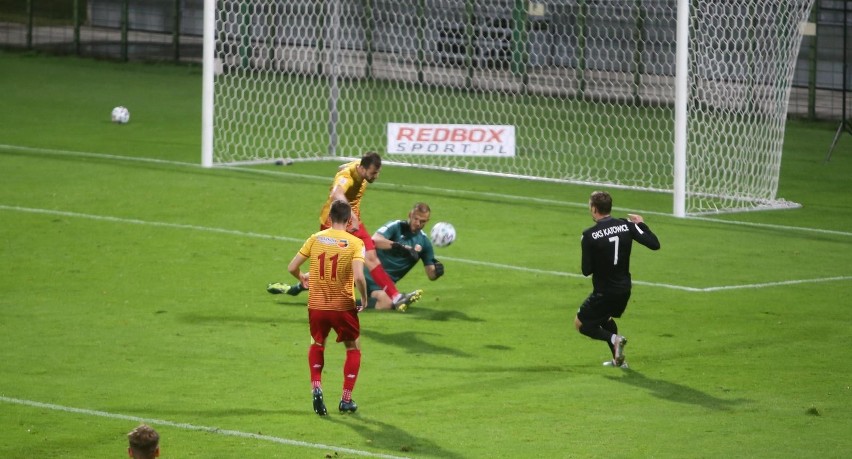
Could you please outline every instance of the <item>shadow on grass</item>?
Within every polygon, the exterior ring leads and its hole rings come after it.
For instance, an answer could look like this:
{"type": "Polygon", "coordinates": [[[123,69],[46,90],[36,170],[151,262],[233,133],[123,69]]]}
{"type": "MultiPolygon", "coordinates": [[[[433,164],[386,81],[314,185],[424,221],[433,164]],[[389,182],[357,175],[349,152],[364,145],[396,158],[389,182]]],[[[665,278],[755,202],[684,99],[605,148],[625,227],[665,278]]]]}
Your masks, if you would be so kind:
{"type": "Polygon", "coordinates": [[[394,455],[408,456],[410,454],[452,459],[465,457],[456,453],[445,450],[432,441],[427,439],[417,437],[397,427],[380,421],[364,417],[356,413],[344,416],[331,415],[327,417],[329,421],[346,425],[363,438],[366,444],[394,455]]]}
{"type": "Polygon", "coordinates": [[[463,312],[451,310],[437,310],[419,307],[415,303],[412,307],[410,314],[414,314],[419,319],[444,322],[453,320],[471,322],[485,322],[485,320],[480,318],[470,316],[463,312]]]}
{"type": "Polygon", "coordinates": [[[750,400],[741,398],[728,400],[716,397],[684,385],[679,384],[659,379],[653,379],[631,369],[624,369],[622,377],[606,376],[606,378],[617,382],[629,384],[649,391],[654,397],[678,403],[698,405],[709,409],[725,411],[738,405],[750,402],[750,400]]]}
{"type": "MultiPolygon", "coordinates": [[[[329,415],[321,418],[322,420],[347,426],[364,439],[365,445],[385,452],[389,455],[404,457],[410,454],[452,459],[465,457],[455,453],[446,451],[432,441],[414,436],[404,430],[383,422],[364,417],[359,414],[338,415],[336,406],[329,405],[329,415]]],[[[202,418],[214,418],[272,416],[317,417],[310,412],[310,407],[307,403],[304,410],[283,409],[279,410],[265,409],[233,408],[217,410],[205,410],[201,412],[197,410],[158,410],[158,416],[169,415],[203,414],[202,418]]],[[[240,431],[235,431],[220,427],[213,426],[194,426],[196,430],[214,433],[247,433],[240,431]]],[[[250,435],[269,435],[271,439],[279,439],[292,440],[286,436],[282,437],[267,431],[250,432],[250,435]]],[[[125,410],[131,412],[145,412],[145,407],[126,407],[125,410]]],[[[335,450],[335,446],[328,446],[330,450],[335,450]]],[[[343,457],[350,457],[347,453],[343,452],[343,457]]],[[[154,419],[148,422],[157,423],[154,419]]]]}
{"type": "MultiPolygon", "coordinates": [[[[275,317],[254,316],[246,314],[230,314],[232,315],[215,314],[183,313],[178,315],[178,319],[185,323],[195,325],[201,325],[210,324],[221,325],[230,323],[237,324],[245,324],[249,323],[258,324],[266,324],[273,325],[282,321],[275,317]]],[[[301,321],[307,323],[307,318],[301,321]]]]}
{"type": "Polygon", "coordinates": [[[383,333],[372,330],[365,330],[361,329],[361,335],[371,340],[381,343],[395,346],[406,350],[411,353],[444,355],[448,355],[462,357],[470,357],[470,354],[463,352],[456,348],[435,345],[422,340],[417,333],[409,331],[394,333],[383,333]]]}
{"type": "MultiPolygon", "coordinates": [[[[403,314],[419,320],[427,320],[441,322],[455,321],[476,322],[485,322],[485,320],[477,317],[473,317],[461,311],[445,310],[439,310],[420,307],[420,304],[414,304],[409,311],[403,314]]],[[[299,307],[306,311],[306,298],[301,300],[290,297],[291,298],[282,298],[275,300],[275,304],[287,308],[299,307]]],[[[360,314],[402,314],[392,310],[376,310],[371,308],[364,311],[360,314]]],[[[307,311],[304,316],[307,320],[307,311]]]]}

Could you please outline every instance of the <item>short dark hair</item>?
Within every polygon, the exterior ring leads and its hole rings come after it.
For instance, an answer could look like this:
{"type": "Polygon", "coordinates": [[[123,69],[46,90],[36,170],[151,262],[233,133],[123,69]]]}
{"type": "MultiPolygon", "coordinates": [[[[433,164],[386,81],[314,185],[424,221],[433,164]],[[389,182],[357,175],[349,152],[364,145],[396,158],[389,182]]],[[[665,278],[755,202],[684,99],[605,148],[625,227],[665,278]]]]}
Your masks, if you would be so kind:
{"type": "Polygon", "coordinates": [[[431,213],[431,209],[430,209],[429,205],[423,202],[419,202],[415,203],[412,210],[417,212],[424,213],[431,213]]]}
{"type": "Polygon", "coordinates": [[[596,208],[598,213],[602,215],[607,215],[611,213],[612,207],[612,198],[608,192],[602,191],[596,191],[591,194],[590,199],[590,204],[596,208]]]}
{"type": "Polygon", "coordinates": [[[346,223],[350,220],[351,216],[351,207],[349,203],[343,200],[336,200],[331,204],[330,211],[330,218],[333,223],[346,223]]]}
{"type": "Polygon", "coordinates": [[[364,154],[360,161],[360,165],[366,169],[368,169],[372,166],[375,166],[376,168],[380,168],[382,164],[381,158],[378,153],[371,151],[364,154]]]}
{"type": "Polygon", "coordinates": [[[133,454],[134,458],[147,459],[155,457],[157,449],[159,445],[159,434],[151,427],[145,424],[141,424],[128,433],[129,446],[133,454]]]}

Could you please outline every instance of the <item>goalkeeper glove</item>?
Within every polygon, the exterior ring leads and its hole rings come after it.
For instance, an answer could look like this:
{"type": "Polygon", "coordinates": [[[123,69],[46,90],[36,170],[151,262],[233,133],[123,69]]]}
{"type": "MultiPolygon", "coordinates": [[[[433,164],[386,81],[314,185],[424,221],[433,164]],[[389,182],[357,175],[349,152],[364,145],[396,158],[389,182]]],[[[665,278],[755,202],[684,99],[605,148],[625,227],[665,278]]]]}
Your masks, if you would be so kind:
{"type": "Polygon", "coordinates": [[[434,260],[434,265],[435,269],[436,279],[441,277],[444,273],[444,265],[440,262],[438,260],[434,260]]]}
{"type": "Polygon", "coordinates": [[[400,253],[416,261],[419,259],[419,253],[414,248],[405,246],[397,242],[392,242],[391,247],[395,252],[400,253]]]}

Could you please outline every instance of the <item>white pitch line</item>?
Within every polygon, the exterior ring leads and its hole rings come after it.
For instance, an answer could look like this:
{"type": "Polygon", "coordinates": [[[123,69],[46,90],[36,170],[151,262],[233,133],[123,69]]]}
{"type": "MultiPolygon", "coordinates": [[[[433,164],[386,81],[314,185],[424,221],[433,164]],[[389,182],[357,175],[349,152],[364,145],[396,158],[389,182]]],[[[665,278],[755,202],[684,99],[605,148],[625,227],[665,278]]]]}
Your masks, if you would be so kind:
{"type": "Polygon", "coordinates": [[[198,431],[220,435],[267,441],[280,444],[333,451],[363,456],[390,459],[408,459],[407,457],[390,455],[327,445],[246,432],[169,421],[165,420],[144,418],[140,417],[94,410],[70,407],[59,405],[0,396],[0,401],[7,403],[65,412],[93,416],[157,425],[168,426],[191,431],[198,431]]]}
{"type": "MultiPolygon", "coordinates": [[[[442,256],[441,259],[476,265],[519,271],[523,272],[556,276],[562,277],[581,278],[586,278],[582,274],[576,273],[530,268],[498,263],[487,262],[457,258],[442,256]]],[[[690,287],[669,284],[638,281],[633,280],[633,284],[687,291],[696,292],[702,291],[702,289],[690,287]]]]}
{"type": "Polygon", "coordinates": [[[819,228],[799,227],[784,225],[769,224],[731,220],[727,220],[716,218],[693,216],[694,217],[686,217],[691,220],[734,225],[739,226],[744,226],[777,230],[794,231],[842,236],[852,237],[852,232],[823,229],[819,228]]]}
{"type": "MultiPolygon", "coordinates": [[[[637,280],[631,281],[635,285],[639,285],[692,292],[711,292],[728,290],[761,288],[810,283],[817,283],[839,281],[852,280],[852,276],[834,276],[836,277],[790,280],[760,283],[709,287],[691,287],[671,284],[650,282],[637,280]]],[[[442,256],[441,259],[465,263],[532,273],[550,275],[563,277],[584,278],[583,274],[522,267],[504,264],[446,257],[442,256]]]]}
{"type": "Polygon", "coordinates": [[[304,239],[293,238],[282,236],[269,235],[258,233],[224,229],[184,224],[150,221],[117,217],[78,213],[74,212],[62,211],[14,206],[9,206],[0,204],[0,210],[20,211],[21,212],[54,215],[87,219],[141,225],[182,229],[187,229],[225,234],[266,239],[278,240],[292,242],[304,242],[304,239]]]}
{"type": "MultiPolygon", "coordinates": [[[[550,199],[476,191],[429,187],[407,184],[402,185],[384,182],[377,182],[374,187],[389,189],[405,188],[407,190],[418,190],[449,195],[487,197],[524,202],[529,202],[581,208],[586,208],[589,204],[550,199]]],[[[184,167],[203,168],[199,163],[191,163],[150,158],[64,150],[0,144],[0,150],[18,151],[33,154],[96,158],[121,161],[154,163],[184,167]]],[[[852,237],[852,232],[846,231],[829,230],[820,228],[790,226],[740,221],[698,216],[689,216],[678,219],[700,221],[770,229],[852,237]]],[[[280,171],[272,171],[265,169],[252,169],[234,166],[217,166],[218,169],[226,169],[234,171],[267,175],[297,177],[305,179],[328,181],[328,177],[280,171]]],[[[618,210],[635,212],[645,215],[653,215],[668,218],[677,218],[668,213],[636,209],[632,209],[613,207],[618,210]]]]}
{"type": "Polygon", "coordinates": [[[125,161],[142,162],[157,163],[170,165],[189,166],[193,166],[196,164],[167,160],[163,160],[152,158],[126,156],[87,152],[60,150],[56,149],[40,148],[21,146],[0,144],[0,149],[15,151],[19,151],[28,153],[80,157],[85,157],[125,161]]]}
{"type": "Polygon", "coordinates": [[[819,283],[852,280],[852,276],[837,276],[833,277],[823,278],[801,279],[761,283],[743,285],[723,286],[702,288],[697,290],[704,292],[709,292],[741,289],[760,288],[813,283],[819,283]]]}
{"type": "MultiPolygon", "coordinates": [[[[276,240],[301,243],[304,239],[225,229],[194,225],[160,222],[72,212],[4,205],[0,204],[0,210],[71,217],[110,222],[202,231],[238,236],[276,240]]],[[[826,278],[800,279],[751,284],[705,287],[692,287],[673,284],[649,282],[634,279],[632,284],[691,292],[708,292],[741,289],[765,288],[779,286],[810,283],[817,283],[852,280],[852,276],[836,276],[826,278]]],[[[468,264],[539,274],[563,277],[584,278],[582,274],[577,273],[531,268],[521,266],[450,257],[441,257],[447,260],[468,264]]]]}

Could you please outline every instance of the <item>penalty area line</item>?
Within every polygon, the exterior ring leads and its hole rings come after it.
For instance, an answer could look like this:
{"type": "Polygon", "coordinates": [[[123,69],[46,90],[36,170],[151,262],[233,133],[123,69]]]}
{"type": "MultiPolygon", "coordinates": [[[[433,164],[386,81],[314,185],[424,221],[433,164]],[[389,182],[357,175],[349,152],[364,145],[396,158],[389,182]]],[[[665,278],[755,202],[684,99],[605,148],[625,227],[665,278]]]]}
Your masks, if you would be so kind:
{"type": "Polygon", "coordinates": [[[0,204],[0,210],[4,210],[69,217],[129,224],[180,229],[185,229],[257,238],[277,240],[292,242],[305,242],[302,239],[248,232],[218,228],[184,224],[150,221],[117,217],[88,214],[73,212],[4,205],[0,204]]]}
{"type": "Polygon", "coordinates": [[[218,428],[164,420],[148,418],[66,406],[0,396],[0,401],[7,403],[70,413],[143,423],[154,425],[167,426],[186,430],[204,432],[219,435],[265,441],[286,445],[317,449],[328,450],[362,456],[390,459],[409,459],[406,457],[383,454],[366,451],[295,440],[267,435],[218,428]]]}
{"type": "MultiPolygon", "coordinates": [[[[372,186],[388,190],[392,190],[404,188],[408,190],[420,190],[458,196],[469,196],[486,197],[510,200],[521,202],[532,202],[542,204],[557,205],[580,208],[587,208],[588,202],[574,202],[559,200],[480,191],[440,188],[408,184],[400,184],[381,182],[372,186]]],[[[198,163],[193,163],[151,158],[66,150],[0,144],[0,150],[6,150],[34,154],[104,159],[108,160],[153,163],[183,167],[204,168],[198,163]]],[[[702,221],[726,225],[734,225],[795,232],[801,232],[833,235],[847,237],[852,237],[852,232],[815,228],[752,222],[697,216],[684,217],[684,220],[702,221]]],[[[217,166],[216,168],[245,173],[279,176],[299,177],[306,179],[328,181],[327,177],[298,173],[246,168],[237,166],[217,166]]],[[[646,210],[619,208],[615,209],[647,215],[652,215],[668,218],[676,218],[670,213],[646,210]]]]}
{"type": "MultiPolygon", "coordinates": [[[[852,276],[837,276],[825,278],[799,279],[793,280],[748,284],[722,286],[702,287],[691,287],[671,284],[634,280],[632,281],[633,285],[638,285],[698,293],[730,290],[767,288],[781,286],[813,283],[817,283],[852,280],[852,276]]],[[[479,261],[448,257],[440,257],[443,259],[464,263],[531,273],[574,278],[586,278],[582,274],[522,267],[511,265],[479,261]]]]}
{"type": "MultiPolygon", "coordinates": [[[[257,238],[302,243],[304,239],[211,227],[174,223],[150,221],[55,210],[12,206],[0,204],[0,210],[12,211],[79,218],[109,222],[201,231],[245,237],[257,238]]],[[[691,292],[711,292],[728,290],[768,288],[780,286],[852,280],[852,276],[835,276],[824,278],[802,279],[736,285],[703,287],[692,287],[672,284],[633,280],[633,284],[651,287],[691,292]]],[[[451,257],[441,257],[444,259],[461,263],[522,272],[562,277],[579,278],[586,278],[581,274],[577,273],[531,268],[506,264],[451,257]]]]}

